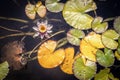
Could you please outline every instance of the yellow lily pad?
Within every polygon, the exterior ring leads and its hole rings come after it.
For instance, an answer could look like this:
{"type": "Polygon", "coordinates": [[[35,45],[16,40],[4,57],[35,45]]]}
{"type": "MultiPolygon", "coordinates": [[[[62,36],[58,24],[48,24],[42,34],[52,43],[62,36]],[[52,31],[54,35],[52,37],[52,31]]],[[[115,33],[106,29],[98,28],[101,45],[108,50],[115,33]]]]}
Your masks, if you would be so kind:
{"type": "Polygon", "coordinates": [[[88,59],[92,61],[96,62],[96,53],[97,49],[94,47],[90,45],[92,44],[90,44],[84,39],[82,39],[80,43],[80,50],[83,55],[88,59]]]}
{"type": "Polygon", "coordinates": [[[101,39],[101,35],[99,34],[94,33],[96,32],[90,32],[85,38],[85,40],[93,46],[97,48],[104,48],[104,46],[101,39]]]}
{"type": "Polygon", "coordinates": [[[60,66],[61,70],[66,73],[69,74],[73,74],[72,67],[72,66],[74,59],[74,54],[75,52],[73,47],[69,47],[65,49],[65,58],[63,62],[60,66]]]}
{"type": "Polygon", "coordinates": [[[48,41],[43,43],[38,50],[38,56],[37,54],[39,64],[43,67],[46,68],[52,68],[56,67],[62,63],[64,59],[65,55],[65,53],[64,49],[59,49],[55,51],[56,45],[57,47],[57,42],[52,40],[48,40],[48,41]]]}

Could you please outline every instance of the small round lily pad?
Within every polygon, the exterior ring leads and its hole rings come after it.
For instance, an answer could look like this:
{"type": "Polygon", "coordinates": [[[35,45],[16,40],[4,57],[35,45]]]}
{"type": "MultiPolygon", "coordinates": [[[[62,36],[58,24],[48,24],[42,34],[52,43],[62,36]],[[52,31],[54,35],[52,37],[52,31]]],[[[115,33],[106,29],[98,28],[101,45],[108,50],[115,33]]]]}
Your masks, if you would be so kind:
{"type": "Polygon", "coordinates": [[[105,30],[106,32],[106,30],[108,27],[108,23],[107,22],[103,22],[102,23],[103,19],[102,17],[97,17],[93,20],[92,25],[92,29],[97,33],[103,33],[105,30]]]}
{"type": "Polygon", "coordinates": [[[64,3],[60,3],[59,1],[61,0],[46,0],[45,2],[46,8],[47,6],[48,11],[57,13],[58,12],[62,11],[64,6],[64,3]]]}
{"type": "Polygon", "coordinates": [[[119,16],[115,19],[114,24],[114,28],[120,35],[120,16],[119,16]]]}
{"type": "Polygon", "coordinates": [[[79,46],[80,42],[80,38],[83,38],[85,35],[86,34],[82,31],[78,29],[72,29],[68,31],[67,34],[67,38],[68,42],[72,44],[73,45],[79,46]]]}
{"type": "Polygon", "coordinates": [[[73,70],[75,77],[79,79],[80,80],[91,80],[89,79],[93,78],[96,73],[96,63],[92,61],[88,60],[86,60],[85,64],[82,58],[83,57],[80,57],[78,58],[74,61],[73,68],[73,70]]]}
{"type": "Polygon", "coordinates": [[[105,67],[109,67],[113,65],[114,63],[114,55],[112,51],[112,50],[106,48],[105,47],[104,52],[101,50],[97,50],[96,54],[97,60],[100,65],[105,67]]]}
{"type": "Polygon", "coordinates": [[[116,49],[118,46],[118,42],[114,40],[117,40],[119,36],[120,35],[113,30],[108,30],[106,31],[102,34],[102,43],[103,43],[105,47],[112,49],[116,49]]]}
{"type": "Polygon", "coordinates": [[[3,80],[7,75],[9,71],[9,67],[8,69],[9,65],[7,61],[6,61],[0,64],[0,80],[3,80]]]}

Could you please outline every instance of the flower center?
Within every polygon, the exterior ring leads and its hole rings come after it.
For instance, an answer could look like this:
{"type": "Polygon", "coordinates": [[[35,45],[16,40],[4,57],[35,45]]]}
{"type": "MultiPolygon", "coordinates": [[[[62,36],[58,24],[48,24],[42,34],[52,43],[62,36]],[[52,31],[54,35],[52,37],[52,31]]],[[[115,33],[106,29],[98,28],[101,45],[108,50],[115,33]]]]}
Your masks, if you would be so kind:
{"type": "Polygon", "coordinates": [[[46,31],[47,30],[45,25],[40,25],[39,30],[41,33],[45,33],[46,31]]]}

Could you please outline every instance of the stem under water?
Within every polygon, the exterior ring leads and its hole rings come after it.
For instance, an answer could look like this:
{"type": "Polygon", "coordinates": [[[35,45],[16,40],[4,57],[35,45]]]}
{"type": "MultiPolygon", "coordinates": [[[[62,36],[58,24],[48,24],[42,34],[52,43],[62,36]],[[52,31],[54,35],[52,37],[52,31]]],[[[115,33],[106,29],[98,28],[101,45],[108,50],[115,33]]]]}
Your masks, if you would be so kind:
{"type": "Polygon", "coordinates": [[[28,21],[26,20],[15,18],[10,18],[4,17],[0,17],[0,19],[7,20],[17,21],[20,22],[24,23],[28,23],[28,21]]]}
{"type": "Polygon", "coordinates": [[[0,28],[4,29],[8,31],[17,32],[21,32],[23,31],[12,29],[0,26],[0,28]]]}
{"type": "Polygon", "coordinates": [[[1,39],[9,37],[22,36],[33,36],[34,34],[34,32],[29,32],[25,33],[24,32],[20,33],[17,33],[8,35],[2,36],[0,36],[0,40],[1,39]]]}

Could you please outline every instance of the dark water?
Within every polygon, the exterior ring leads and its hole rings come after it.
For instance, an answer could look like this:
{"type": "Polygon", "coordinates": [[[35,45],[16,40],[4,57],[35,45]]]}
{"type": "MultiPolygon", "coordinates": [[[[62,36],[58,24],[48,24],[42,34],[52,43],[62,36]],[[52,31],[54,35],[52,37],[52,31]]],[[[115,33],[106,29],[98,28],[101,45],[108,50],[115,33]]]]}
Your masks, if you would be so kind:
{"type": "MultiPolygon", "coordinates": [[[[69,75],[62,72],[59,67],[51,69],[45,69],[39,66],[39,65],[37,61],[38,60],[34,60],[34,61],[29,62],[25,68],[19,71],[11,71],[5,80],[79,80],[75,78],[74,75],[69,75]]],[[[19,18],[24,19],[30,22],[26,24],[26,23],[15,22],[15,21],[0,20],[0,26],[8,27],[9,28],[16,29],[20,30],[20,27],[26,25],[30,26],[29,27],[21,30],[26,32],[28,31],[32,31],[32,26],[36,25],[34,24],[32,20],[28,19],[25,13],[24,9],[26,4],[27,4],[27,0],[0,0],[0,16],[9,17],[19,18]]],[[[119,16],[120,14],[120,0],[95,0],[96,3],[98,8],[97,11],[98,16],[100,16],[104,18],[119,16]]],[[[62,13],[56,13],[58,14],[48,12],[47,14],[47,18],[49,19],[56,18],[54,19],[59,19],[63,22],[55,21],[50,21],[48,22],[54,26],[53,31],[56,32],[59,30],[66,30],[66,31],[70,29],[70,26],[67,24],[65,22],[61,14],[62,13]]],[[[26,50],[31,50],[34,46],[38,44],[39,40],[40,39],[33,39],[32,37],[28,37],[24,39],[26,50]]],[[[16,40],[21,40],[22,37],[12,37],[8,38],[2,39],[0,41],[0,49],[8,42],[16,40]]],[[[0,36],[1,36],[5,35],[10,34],[15,32],[11,32],[1,29],[0,30],[0,36]]],[[[120,78],[119,73],[120,75],[120,69],[112,69],[112,71],[115,76],[120,78]]],[[[58,37],[55,37],[55,39],[61,38],[63,36],[59,35],[58,37]]],[[[112,23],[110,23],[109,27],[112,28],[112,23]]],[[[116,64],[120,64],[120,62],[116,62],[116,64]]],[[[64,2],[65,2],[65,0],[61,0],[64,2]]],[[[36,3],[37,0],[35,0],[36,3]]],[[[99,66],[98,66],[98,67],[102,68],[99,66]]],[[[29,0],[32,1],[34,0],[29,0]]],[[[45,0],[41,0],[43,1],[45,0]]]]}

